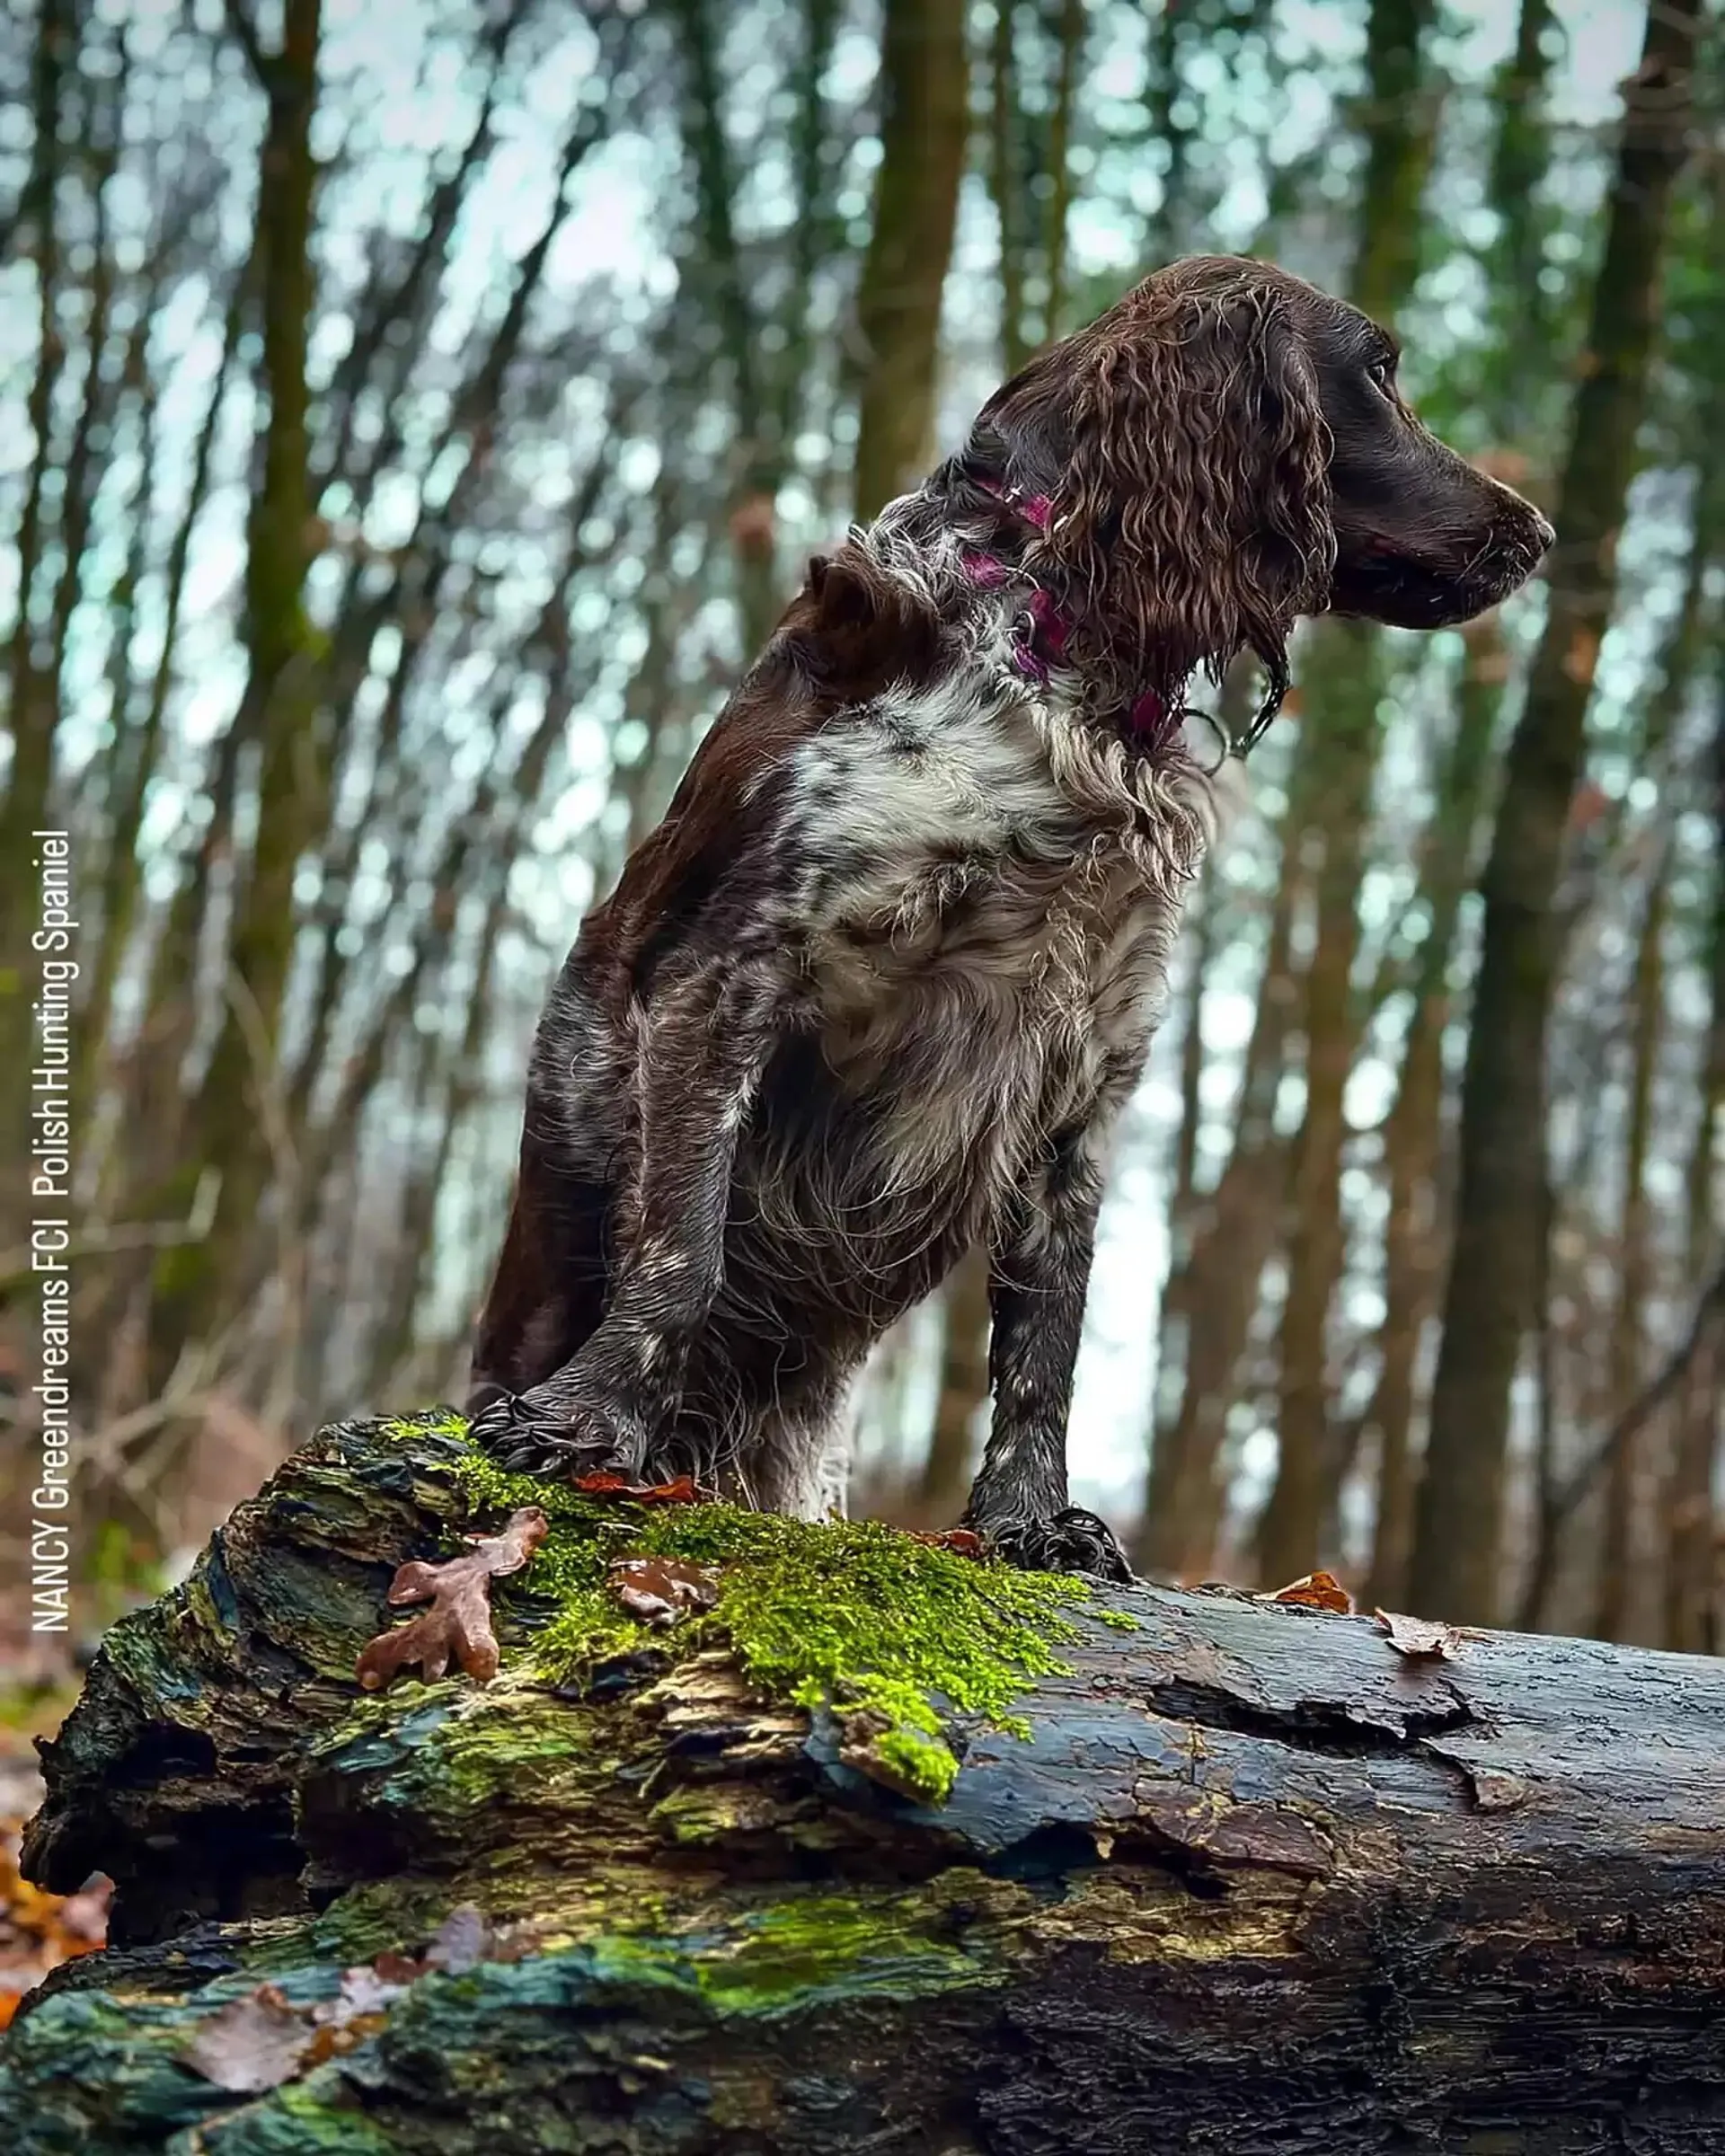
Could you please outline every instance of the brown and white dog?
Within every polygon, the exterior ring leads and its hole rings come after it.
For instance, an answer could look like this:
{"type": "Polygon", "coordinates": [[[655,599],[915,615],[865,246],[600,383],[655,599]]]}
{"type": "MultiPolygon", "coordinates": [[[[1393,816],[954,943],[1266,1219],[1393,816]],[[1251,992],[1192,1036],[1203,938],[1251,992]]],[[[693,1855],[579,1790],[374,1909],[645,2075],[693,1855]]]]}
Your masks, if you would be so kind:
{"type": "Polygon", "coordinates": [[[1252,649],[1269,679],[1253,740],[1287,688],[1286,643],[1298,616],[1336,611],[1420,630],[1466,621],[1518,587],[1553,538],[1539,512],[1433,438],[1397,393],[1394,343],[1365,316],[1281,271],[1242,260],[1203,258],[1154,274],[1089,328],[1037,358],[986,404],[964,450],[809,571],[806,585],[696,753],[665,818],[587,921],[552,993],[533,1054],[515,1206],[476,1343],[470,1408],[478,1438],[502,1461],[544,1472],[606,1469],[658,1480],[686,1470],[757,1507],[816,1516],[843,1498],[847,1386],[871,1345],[978,1241],[991,1255],[993,1423],[966,1518],[1017,1563],[1127,1575],[1106,1524],[1067,1503],[1066,1428],[1110,1126],[1140,1074],[1186,890],[1215,828],[1218,775],[1183,707],[1190,679],[1252,649]]]}

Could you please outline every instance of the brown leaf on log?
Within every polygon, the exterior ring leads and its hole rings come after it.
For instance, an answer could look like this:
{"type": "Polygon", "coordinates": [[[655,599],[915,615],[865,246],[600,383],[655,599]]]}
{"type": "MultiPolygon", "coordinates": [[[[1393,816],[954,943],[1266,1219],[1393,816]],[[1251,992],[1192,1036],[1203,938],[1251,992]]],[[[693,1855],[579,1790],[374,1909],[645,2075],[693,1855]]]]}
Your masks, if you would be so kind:
{"type": "Polygon", "coordinates": [[[243,1997],[229,2001],[199,2027],[181,2056],[183,2063],[205,2080],[231,2093],[252,2095],[273,2090],[298,2072],[311,2046],[314,2031],[307,2016],[291,2004],[278,1986],[266,1983],[243,1997]]]}
{"type": "Polygon", "coordinates": [[[713,1608],[719,1598],[719,1579],[714,1569],[674,1558],[644,1556],[615,1560],[609,1568],[606,1583],[627,1613],[652,1627],[669,1628],[694,1612],[713,1608]]]}
{"type": "Polygon", "coordinates": [[[985,1546],[981,1537],[974,1531],[963,1528],[939,1532],[912,1531],[913,1539],[927,1545],[945,1549],[968,1557],[981,1559],[985,1553],[985,1546]]]}
{"type": "Polygon", "coordinates": [[[1454,1660],[1464,1636],[1455,1627],[1438,1621],[1422,1620],[1376,1609],[1373,1613],[1396,1651],[1411,1658],[1432,1657],[1454,1660]]]}
{"type": "Polygon", "coordinates": [[[394,1607],[430,1600],[431,1607],[405,1625],[374,1637],[361,1651],[355,1674],[367,1691],[379,1690],[402,1671],[416,1665],[428,1683],[444,1675],[453,1658],[469,1676],[484,1683],[496,1674],[500,1652],[490,1614],[490,1580],[526,1567],[549,1529],[545,1514],[536,1507],[515,1511],[500,1535],[476,1539],[468,1552],[438,1563],[412,1560],[398,1568],[386,1598],[394,1607]]]}
{"type": "Polygon", "coordinates": [[[1319,1570],[1302,1577],[1273,1593],[1263,1595],[1258,1599],[1286,1604],[1313,1608],[1334,1613],[1353,1614],[1356,1609],[1354,1598],[1328,1570],[1319,1570]]]}
{"type": "Polygon", "coordinates": [[[579,1494],[590,1496],[613,1496],[645,1505],[662,1504],[694,1504],[713,1501],[711,1494],[703,1490],[690,1475],[684,1474],[659,1484],[641,1484],[612,1471],[601,1471],[574,1478],[571,1486],[579,1494]]]}
{"type": "Polygon", "coordinates": [[[388,2010],[418,1979],[433,1972],[461,1975],[498,1953],[492,1928],[477,1905],[467,1902],[450,1911],[420,1957],[386,1949],[368,1963],[344,1969],[335,1997],[296,2006],[277,1985],[266,1983],[223,2007],[199,2025],[181,2056],[185,2064],[215,2085],[234,2094],[261,2094],[325,2061],[349,2052],[385,2027],[388,2010]]]}

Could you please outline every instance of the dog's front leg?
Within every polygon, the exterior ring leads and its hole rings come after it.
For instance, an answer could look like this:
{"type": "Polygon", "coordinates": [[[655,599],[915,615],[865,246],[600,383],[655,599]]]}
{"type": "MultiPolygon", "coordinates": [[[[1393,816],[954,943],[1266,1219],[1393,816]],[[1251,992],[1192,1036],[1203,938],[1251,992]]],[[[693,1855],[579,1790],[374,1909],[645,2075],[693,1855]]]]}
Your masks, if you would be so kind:
{"type": "Polygon", "coordinates": [[[491,1403],[474,1425],[475,1435],[505,1465],[538,1472],[610,1471],[633,1478],[654,1471],[651,1445],[676,1411],[689,1353],[721,1286],[725,1232],[736,1150],[772,1046],[779,1004],[776,973],[729,958],[715,960],[657,994],[641,1021],[632,1170],[616,1223],[615,1270],[604,1318],[571,1359],[525,1393],[491,1403]]]}
{"type": "Polygon", "coordinates": [[[1124,1552],[1103,1520],[1068,1503],[1066,1428],[1102,1188],[1096,1125],[1067,1130],[1052,1143],[1040,1171],[1010,1202],[991,1247],[989,1370],[994,1403],[990,1434],[964,1518],[1003,1557],[1024,1568],[1090,1572],[1122,1581],[1133,1577],[1124,1552]]]}

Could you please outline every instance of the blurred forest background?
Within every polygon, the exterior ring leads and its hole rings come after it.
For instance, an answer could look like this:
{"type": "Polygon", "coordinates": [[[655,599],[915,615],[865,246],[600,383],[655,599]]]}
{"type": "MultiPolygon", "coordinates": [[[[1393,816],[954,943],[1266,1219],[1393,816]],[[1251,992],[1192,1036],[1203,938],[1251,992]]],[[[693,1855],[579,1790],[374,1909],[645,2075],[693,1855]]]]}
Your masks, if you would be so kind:
{"type": "MultiPolygon", "coordinates": [[[[38,828],[71,832],[77,909],[75,1364],[80,1560],[115,1594],[149,1583],[323,1417],[460,1395],[468,1330],[506,1215],[529,1030],[580,914],[658,816],[692,747],[819,546],[916,478],[1006,370],[1182,252],[1257,252],[1353,297],[1401,333],[1409,392],[1441,433],[1534,496],[1560,526],[1547,574],[1490,620],[1425,640],[1324,623],[1302,633],[1295,697],[1252,764],[1256,807],[1195,895],[1172,1008],[1116,1161],[1073,1427],[1077,1493],[1131,1529],[1146,1568],[1273,1586],[1323,1560],[1373,1602],[1712,1650],[1716,1644],[1725,1338],[1725,234],[1720,26],[1694,0],[16,0],[0,33],[0,673],[9,728],[0,826],[4,1127],[26,1127],[38,828]]],[[[986,1317],[974,1268],[884,1345],[861,1389],[854,1509],[950,1521],[978,1442],[986,1317]]],[[[26,1516],[36,1365],[21,1146],[0,1197],[11,1522],[26,1516]]]]}

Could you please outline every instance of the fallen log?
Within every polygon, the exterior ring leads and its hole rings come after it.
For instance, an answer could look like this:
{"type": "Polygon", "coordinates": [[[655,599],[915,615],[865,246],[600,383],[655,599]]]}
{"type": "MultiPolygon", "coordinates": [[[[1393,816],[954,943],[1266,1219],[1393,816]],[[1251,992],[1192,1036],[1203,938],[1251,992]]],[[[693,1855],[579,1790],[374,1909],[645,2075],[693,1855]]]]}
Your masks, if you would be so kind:
{"type": "Polygon", "coordinates": [[[1225,1593],[1067,1589],[878,1528],[813,1528],[553,1491],[486,1468],[452,1418],[341,1426],[302,1450],[215,1537],[187,1586],[114,1628],[44,1765],[49,1795],[25,1844],[31,1877],[66,1892],[99,1867],[118,1882],[109,1948],[57,1970],[0,2045],[0,2140],[23,2156],[431,2156],[559,2150],[761,2156],[1468,2152],[1468,2156],[1725,2150],[1725,1672],[1714,1661],[1511,1634],[1432,1637],[1225,1593]],[[532,1563],[494,1583],[501,1673],[360,1691],[355,1664],[393,1619],[385,1595],[397,1566],[440,1558],[543,1500],[552,1532],[532,1563]],[[620,1601],[613,1564],[643,1552],[718,1582],[663,1630],[620,1601]]]}

